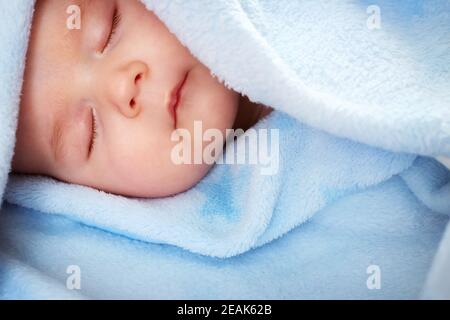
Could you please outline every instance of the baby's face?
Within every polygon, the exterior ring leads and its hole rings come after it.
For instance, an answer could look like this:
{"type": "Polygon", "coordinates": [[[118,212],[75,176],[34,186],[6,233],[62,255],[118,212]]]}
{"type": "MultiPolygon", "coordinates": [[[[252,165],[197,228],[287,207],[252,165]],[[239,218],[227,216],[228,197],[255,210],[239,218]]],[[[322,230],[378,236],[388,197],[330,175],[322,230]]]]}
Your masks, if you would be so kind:
{"type": "Polygon", "coordinates": [[[61,180],[128,196],[155,197],[170,195],[186,190],[198,182],[211,166],[206,164],[178,165],[171,160],[172,148],[179,143],[170,139],[175,128],[185,128],[194,136],[194,120],[201,120],[203,129],[217,128],[225,135],[225,128],[232,128],[237,113],[239,94],[228,89],[211,76],[209,70],[195,58],[189,52],[153,13],[149,12],[140,2],[127,0],[39,0],[37,4],[28,53],[13,167],[14,171],[49,175],[61,180]],[[81,28],[72,30],[66,26],[70,15],[66,11],[71,4],[81,8],[81,28]],[[171,95],[184,80],[180,100],[174,117],[170,110],[171,95]]]}

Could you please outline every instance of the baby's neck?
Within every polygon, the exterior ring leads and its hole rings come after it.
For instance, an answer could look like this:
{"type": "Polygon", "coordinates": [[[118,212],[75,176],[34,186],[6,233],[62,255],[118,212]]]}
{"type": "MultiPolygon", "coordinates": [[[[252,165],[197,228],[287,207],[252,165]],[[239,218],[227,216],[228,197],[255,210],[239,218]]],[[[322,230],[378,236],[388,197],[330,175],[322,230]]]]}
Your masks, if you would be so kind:
{"type": "Polygon", "coordinates": [[[262,104],[255,103],[249,100],[248,97],[240,95],[240,97],[238,110],[233,128],[234,129],[242,129],[245,131],[253,126],[261,119],[270,113],[273,109],[266,106],[262,104]]]}

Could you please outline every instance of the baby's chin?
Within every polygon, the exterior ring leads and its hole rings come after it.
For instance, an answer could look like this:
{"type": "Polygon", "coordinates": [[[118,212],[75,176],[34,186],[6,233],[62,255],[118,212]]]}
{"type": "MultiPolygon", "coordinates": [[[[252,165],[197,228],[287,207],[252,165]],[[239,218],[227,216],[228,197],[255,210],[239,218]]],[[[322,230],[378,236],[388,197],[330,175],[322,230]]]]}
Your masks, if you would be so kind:
{"type": "MultiPolygon", "coordinates": [[[[128,183],[121,185],[117,185],[114,189],[107,192],[123,196],[141,198],[159,198],[173,196],[177,194],[185,192],[189,190],[199,183],[208,173],[213,166],[208,164],[188,164],[190,165],[180,164],[174,172],[168,173],[166,177],[162,177],[159,179],[148,178],[147,182],[145,178],[135,183],[128,183]]],[[[142,175],[143,178],[146,175],[142,175]]]]}

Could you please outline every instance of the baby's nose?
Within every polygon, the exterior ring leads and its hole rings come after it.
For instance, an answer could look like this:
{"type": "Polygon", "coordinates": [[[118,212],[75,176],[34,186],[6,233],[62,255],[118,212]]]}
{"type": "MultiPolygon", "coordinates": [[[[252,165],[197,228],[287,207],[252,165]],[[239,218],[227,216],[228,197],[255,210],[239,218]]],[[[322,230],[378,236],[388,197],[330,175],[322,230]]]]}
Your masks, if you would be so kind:
{"type": "Polygon", "coordinates": [[[141,105],[139,100],[140,86],[141,81],[145,78],[148,72],[147,64],[137,61],[135,61],[130,63],[122,69],[116,72],[113,76],[116,79],[105,79],[110,83],[109,94],[113,104],[117,107],[124,116],[131,118],[136,117],[139,113],[141,109],[141,105]]]}

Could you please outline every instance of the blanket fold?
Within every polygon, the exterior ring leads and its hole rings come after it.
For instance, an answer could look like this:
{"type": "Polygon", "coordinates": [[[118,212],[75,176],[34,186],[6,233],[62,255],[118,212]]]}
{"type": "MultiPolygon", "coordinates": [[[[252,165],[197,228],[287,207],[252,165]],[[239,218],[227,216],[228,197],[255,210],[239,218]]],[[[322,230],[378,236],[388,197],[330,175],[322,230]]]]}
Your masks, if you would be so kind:
{"type": "MultiPolygon", "coordinates": [[[[339,203],[352,204],[343,208],[357,214],[359,206],[372,209],[369,189],[381,186],[376,198],[378,203],[391,184],[399,197],[380,204],[381,217],[398,207],[411,209],[418,216],[420,212],[450,214],[450,172],[430,157],[450,155],[450,2],[445,0],[424,1],[348,0],[336,2],[304,0],[220,0],[207,2],[192,0],[142,0],[212,73],[228,86],[256,101],[277,109],[252,129],[279,130],[279,160],[276,172],[271,175],[261,174],[262,164],[216,165],[197,186],[176,196],[158,199],[135,199],[116,196],[85,187],[67,184],[45,177],[11,175],[4,194],[12,156],[25,55],[34,0],[13,2],[0,1],[0,102],[0,138],[0,193],[8,202],[50,214],[61,215],[77,222],[136,240],[173,245],[201,255],[222,258],[232,258],[277,239],[318,213],[340,211],[339,203]]],[[[240,138],[226,149],[242,146],[246,150],[253,147],[240,138]]],[[[14,258],[3,256],[10,266],[16,266],[14,258]]]]}
{"type": "Polygon", "coordinates": [[[3,201],[3,195],[11,165],[14,147],[21,88],[23,79],[24,67],[24,63],[32,17],[34,0],[24,0],[12,2],[0,1],[0,110],[0,202],[3,201]]]}

